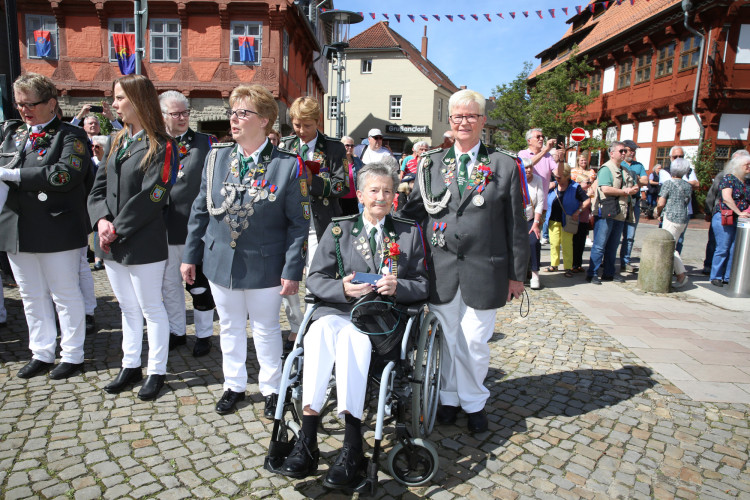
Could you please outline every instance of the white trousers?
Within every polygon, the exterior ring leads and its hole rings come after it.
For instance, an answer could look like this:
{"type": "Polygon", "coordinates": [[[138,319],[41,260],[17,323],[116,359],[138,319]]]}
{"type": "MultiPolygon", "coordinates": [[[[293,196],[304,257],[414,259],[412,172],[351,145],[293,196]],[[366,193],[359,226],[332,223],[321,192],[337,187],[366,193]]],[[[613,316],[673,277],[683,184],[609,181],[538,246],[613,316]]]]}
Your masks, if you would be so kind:
{"type": "MultiPolygon", "coordinates": [[[[180,269],[185,245],[168,245],[168,259],[165,266],[162,290],[163,300],[169,319],[170,332],[181,336],[186,334],[186,306],[185,291],[180,269]]],[[[213,336],[213,321],[214,311],[202,311],[194,310],[194,321],[196,332],[196,337],[203,338],[213,336]]]]}
{"type": "Polygon", "coordinates": [[[489,390],[483,385],[489,369],[490,349],[488,343],[493,334],[496,313],[496,309],[484,310],[473,309],[464,303],[459,289],[453,299],[448,303],[439,305],[429,304],[430,310],[434,312],[442,324],[443,334],[441,353],[441,383],[440,400],[443,405],[460,406],[467,414],[479,411],[484,407],[489,395],[489,390]]]}
{"type": "Polygon", "coordinates": [[[169,346],[169,323],[165,307],[162,301],[162,280],[166,261],[137,265],[123,265],[113,261],[105,260],[105,268],[114,293],[119,303],[122,314],[122,330],[123,368],[137,368],[141,366],[141,355],[143,339],[143,323],[145,318],[149,345],[147,375],[165,375],[169,346]]]}
{"type": "Polygon", "coordinates": [[[79,285],[84,301],[85,315],[94,315],[96,306],[97,305],[94,287],[94,282],[89,263],[87,259],[88,246],[86,246],[81,248],[81,255],[79,273],[79,285]]]}
{"type": "Polygon", "coordinates": [[[55,317],[55,307],[59,318],[61,337],[61,361],[76,364],[82,363],[84,359],[85,321],[84,302],[79,285],[79,271],[80,249],[49,253],[7,253],[16,280],[23,303],[29,331],[29,345],[33,358],[48,363],[54,362],[57,336],[55,317]]]}
{"type": "Polygon", "coordinates": [[[355,418],[362,419],[372,347],[368,336],[356,330],[347,316],[331,315],[322,317],[314,322],[304,336],[304,352],[303,393],[302,398],[303,408],[308,405],[313,411],[320,412],[325,399],[327,387],[335,364],[336,368],[336,386],[339,416],[347,411],[355,418]]]}
{"type": "MultiPolygon", "coordinates": [[[[663,218],[662,228],[668,231],[672,235],[676,242],[677,242],[688,224],[677,224],[672,222],[665,218],[663,218]]],[[[673,263],[674,273],[678,275],[685,273],[686,271],[684,264],[679,253],[675,249],[673,256],[673,263]]]]}
{"type": "Polygon", "coordinates": [[[264,396],[278,393],[281,380],[283,345],[280,326],[281,286],[259,289],[231,290],[209,281],[219,317],[220,329],[220,342],[223,358],[224,390],[245,393],[247,382],[247,370],[246,366],[247,352],[247,321],[249,316],[256,353],[259,364],[258,384],[260,392],[264,396]]]}
{"type": "Polygon", "coordinates": [[[310,268],[312,260],[317,249],[318,245],[318,240],[314,225],[312,217],[308,236],[308,248],[306,264],[308,269],[310,268]]]}
{"type": "Polygon", "coordinates": [[[301,302],[298,294],[288,295],[282,296],[282,301],[285,313],[290,325],[290,333],[298,333],[303,319],[303,311],[301,307],[301,302]]]}

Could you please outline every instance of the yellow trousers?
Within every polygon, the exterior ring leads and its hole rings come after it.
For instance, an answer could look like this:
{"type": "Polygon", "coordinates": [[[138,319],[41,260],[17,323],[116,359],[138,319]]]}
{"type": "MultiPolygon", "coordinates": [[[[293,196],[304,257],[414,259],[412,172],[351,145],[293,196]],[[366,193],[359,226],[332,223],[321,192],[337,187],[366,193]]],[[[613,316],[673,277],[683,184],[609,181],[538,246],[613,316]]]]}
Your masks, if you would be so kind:
{"type": "Polygon", "coordinates": [[[561,245],[564,265],[565,270],[572,268],[573,256],[573,234],[562,230],[562,222],[550,221],[549,226],[549,236],[551,260],[551,266],[557,269],[560,263],[560,257],[559,255],[561,245]]]}

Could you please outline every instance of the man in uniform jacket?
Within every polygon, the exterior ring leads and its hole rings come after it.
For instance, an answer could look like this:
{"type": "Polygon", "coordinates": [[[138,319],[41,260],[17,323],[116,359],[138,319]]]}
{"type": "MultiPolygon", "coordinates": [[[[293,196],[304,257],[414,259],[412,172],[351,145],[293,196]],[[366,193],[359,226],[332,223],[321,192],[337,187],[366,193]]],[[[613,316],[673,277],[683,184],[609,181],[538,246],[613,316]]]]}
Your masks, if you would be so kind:
{"type": "Polygon", "coordinates": [[[87,137],[82,129],[60,121],[55,114],[57,91],[52,80],[41,75],[30,73],[18,78],[14,84],[14,99],[23,121],[11,120],[5,122],[0,131],[2,154],[0,158],[0,179],[9,185],[8,197],[0,215],[0,250],[7,252],[22,297],[29,330],[29,343],[33,359],[17,373],[19,377],[30,378],[47,370],[54,365],[57,334],[53,301],[59,313],[62,355],[61,362],[50,374],[51,378],[66,378],[82,370],[84,357],[85,321],[84,301],[79,286],[78,273],[81,250],[87,246],[86,186],[90,181],[90,156],[86,147],[87,137]]]}
{"type": "Polygon", "coordinates": [[[468,426],[471,433],[487,430],[487,419],[484,407],[490,391],[483,384],[489,368],[489,341],[493,334],[496,310],[514,297],[521,296],[529,257],[528,228],[524,214],[525,172],[512,155],[486,147],[479,139],[485,121],[483,95],[470,90],[460,90],[449,101],[451,127],[455,135],[455,144],[447,150],[434,150],[423,155],[418,170],[418,180],[402,214],[423,224],[425,237],[431,246],[430,279],[431,291],[430,306],[443,325],[441,406],[438,416],[439,423],[454,423],[460,407],[469,415],[468,426]]]}
{"type": "MultiPolygon", "coordinates": [[[[189,126],[189,103],[184,94],[174,91],[166,91],[159,96],[160,103],[167,131],[177,141],[179,169],[175,183],[170,191],[167,208],[167,230],[169,254],[164,274],[163,291],[163,300],[169,317],[170,329],[170,349],[186,344],[186,304],[180,267],[186,239],[191,206],[200,192],[201,176],[206,156],[217,139],[213,136],[193,131],[189,126]]],[[[186,286],[193,300],[196,339],[193,349],[193,355],[197,357],[209,354],[211,347],[211,338],[213,334],[214,303],[207,280],[202,272],[202,266],[197,266],[196,284],[186,286]]]]}

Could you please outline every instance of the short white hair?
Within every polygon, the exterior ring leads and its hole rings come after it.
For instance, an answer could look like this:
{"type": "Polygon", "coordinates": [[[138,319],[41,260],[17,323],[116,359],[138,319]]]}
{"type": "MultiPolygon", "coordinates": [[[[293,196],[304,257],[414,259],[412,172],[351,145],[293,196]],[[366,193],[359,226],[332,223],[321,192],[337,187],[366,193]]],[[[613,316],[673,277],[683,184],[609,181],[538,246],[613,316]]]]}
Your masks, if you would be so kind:
{"type": "Polygon", "coordinates": [[[534,132],[538,132],[543,134],[543,132],[541,128],[532,128],[527,131],[525,137],[527,141],[529,140],[534,132]]]}
{"type": "Polygon", "coordinates": [[[96,135],[91,138],[91,142],[94,143],[98,144],[103,147],[107,147],[106,146],[108,140],[108,136],[102,135],[96,135]]]}
{"type": "Polygon", "coordinates": [[[422,146],[428,147],[428,145],[426,141],[418,141],[413,145],[412,149],[413,153],[415,151],[422,146]]]}
{"type": "Polygon", "coordinates": [[[175,101],[184,104],[186,108],[189,108],[189,102],[186,96],[181,93],[176,91],[170,90],[163,93],[159,95],[159,100],[161,108],[162,113],[167,113],[166,104],[170,101],[175,101]]]}
{"type": "Polygon", "coordinates": [[[676,145],[670,148],[669,156],[671,157],[674,153],[674,150],[680,148],[683,152],[684,155],[684,150],[682,146],[676,145]]]}
{"type": "Polygon", "coordinates": [[[350,141],[354,144],[355,142],[352,137],[348,136],[343,136],[340,141],[343,143],[345,140],[349,140],[350,141]]]}
{"type": "Polygon", "coordinates": [[[690,172],[691,167],[690,163],[687,159],[683,158],[677,158],[671,162],[670,167],[670,173],[673,177],[678,178],[676,177],[682,178],[690,172]]]}
{"type": "Polygon", "coordinates": [[[462,105],[467,106],[475,102],[478,106],[479,114],[483,115],[485,111],[485,105],[486,101],[483,95],[475,91],[467,89],[463,89],[453,94],[449,100],[449,113],[451,113],[455,106],[462,105]]]}

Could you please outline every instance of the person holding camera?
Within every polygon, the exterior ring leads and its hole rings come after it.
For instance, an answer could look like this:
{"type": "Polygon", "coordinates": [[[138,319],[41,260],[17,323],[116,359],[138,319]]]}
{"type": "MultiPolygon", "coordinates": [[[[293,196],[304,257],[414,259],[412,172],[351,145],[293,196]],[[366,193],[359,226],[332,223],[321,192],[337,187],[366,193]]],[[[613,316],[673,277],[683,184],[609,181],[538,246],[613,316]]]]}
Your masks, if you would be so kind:
{"type": "Polygon", "coordinates": [[[106,101],[102,101],[100,105],[84,104],[79,112],[70,122],[73,125],[79,125],[79,123],[83,122],[83,127],[86,131],[87,119],[91,116],[96,117],[96,131],[89,132],[87,129],[87,134],[90,138],[94,135],[98,135],[100,131],[100,125],[98,117],[94,115],[90,115],[90,113],[100,113],[109,120],[111,125],[114,130],[118,131],[123,128],[122,124],[115,118],[110,106],[106,101]]]}

